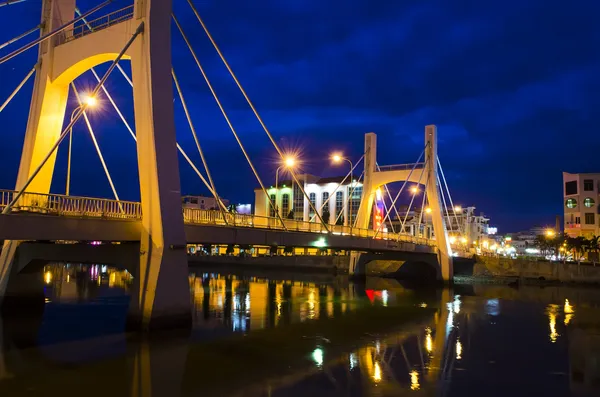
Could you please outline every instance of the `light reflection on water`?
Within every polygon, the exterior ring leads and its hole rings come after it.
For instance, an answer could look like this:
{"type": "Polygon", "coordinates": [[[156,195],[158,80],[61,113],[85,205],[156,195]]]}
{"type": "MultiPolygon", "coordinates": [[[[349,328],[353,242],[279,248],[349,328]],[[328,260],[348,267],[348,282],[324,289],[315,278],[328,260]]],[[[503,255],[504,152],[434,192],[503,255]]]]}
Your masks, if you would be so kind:
{"type": "MultiPolygon", "coordinates": [[[[260,396],[354,395],[359,396],[437,395],[460,396],[478,395],[495,396],[515,395],[576,396],[600,395],[600,291],[559,288],[513,290],[507,287],[479,286],[437,291],[412,291],[390,280],[367,280],[366,284],[353,284],[341,277],[315,281],[306,276],[297,280],[198,273],[191,273],[189,278],[195,331],[187,344],[163,351],[155,360],[145,342],[134,349],[135,362],[147,360],[171,375],[164,379],[152,372],[153,384],[169,383],[169,395],[260,396]],[[343,335],[354,330],[335,325],[351,315],[365,316],[369,310],[389,310],[403,305],[432,311],[420,320],[407,325],[391,318],[388,332],[372,331],[369,323],[355,323],[362,330],[349,343],[343,335]],[[269,345],[271,337],[284,343],[282,351],[261,351],[261,343],[269,345]],[[320,324],[313,333],[298,335],[294,330],[303,325],[320,324]],[[285,351],[300,345],[307,348],[287,355],[285,351]],[[261,354],[261,362],[253,361],[253,350],[261,354]],[[230,345],[219,347],[220,341],[230,341],[230,345]]],[[[91,361],[92,349],[101,350],[110,362],[119,362],[132,353],[124,334],[81,342],[74,349],[68,339],[58,337],[76,326],[84,333],[95,327],[115,321],[117,326],[107,328],[109,333],[122,326],[124,319],[116,320],[115,307],[121,307],[121,318],[125,316],[132,279],[127,272],[96,266],[71,265],[46,267],[43,274],[46,301],[43,320],[37,332],[37,343],[50,346],[36,348],[46,355],[46,361],[31,363],[33,367],[42,365],[52,369],[52,362],[61,363],[67,353],[76,356],[75,362],[91,361]]],[[[25,370],[23,355],[10,339],[20,337],[5,318],[4,338],[0,343],[0,395],[25,395],[37,378],[25,370]],[[2,389],[21,380],[24,389],[2,389]],[[14,366],[14,355],[19,355],[19,366],[14,366]]],[[[102,385],[113,395],[130,395],[132,382],[149,383],[150,373],[111,364],[102,377],[109,377],[113,367],[119,368],[120,383],[102,385]]],[[[77,374],[86,370],[84,365],[71,370],[68,380],[87,378],[77,374]]]]}

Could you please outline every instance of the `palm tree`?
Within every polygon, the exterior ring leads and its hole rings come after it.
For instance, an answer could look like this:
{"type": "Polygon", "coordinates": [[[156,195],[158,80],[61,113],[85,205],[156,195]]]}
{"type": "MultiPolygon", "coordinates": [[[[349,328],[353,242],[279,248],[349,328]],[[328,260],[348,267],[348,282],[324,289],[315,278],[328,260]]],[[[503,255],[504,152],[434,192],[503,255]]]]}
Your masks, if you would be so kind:
{"type": "Polygon", "coordinates": [[[600,243],[600,236],[593,235],[588,241],[587,252],[588,250],[588,259],[589,261],[591,259],[594,265],[597,260],[598,256],[598,252],[600,243]],[[589,255],[591,253],[595,254],[593,255],[589,255]]]}

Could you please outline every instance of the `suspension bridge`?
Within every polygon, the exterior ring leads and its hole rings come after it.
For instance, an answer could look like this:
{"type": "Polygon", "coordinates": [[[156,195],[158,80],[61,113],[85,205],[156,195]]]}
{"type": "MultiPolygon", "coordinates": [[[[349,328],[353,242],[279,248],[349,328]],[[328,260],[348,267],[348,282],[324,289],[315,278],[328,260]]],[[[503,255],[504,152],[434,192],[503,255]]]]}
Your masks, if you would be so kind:
{"type": "MultiPolygon", "coordinates": [[[[78,10],[74,0],[43,0],[41,24],[0,45],[0,66],[28,51],[38,50],[38,60],[0,107],[2,113],[30,79],[34,77],[32,97],[15,189],[0,190],[0,238],[5,240],[0,257],[0,298],[5,294],[10,277],[14,272],[15,253],[22,241],[69,241],[140,242],[140,258],[136,281],[138,291],[131,313],[143,326],[189,319],[189,295],[186,244],[223,244],[337,248],[351,252],[349,273],[358,273],[361,254],[379,252],[417,252],[433,255],[439,267],[439,279],[452,280],[452,249],[448,235],[460,233],[458,220],[448,231],[447,222],[456,213],[437,153],[437,129],[433,125],[425,127],[424,148],[416,162],[399,166],[378,165],[375,133],[365,134],[361,200],[355,219],[342,225],[323,217],[324,203],[317,209],[294,170],[288,172],[312,218],[308,221],[285,218],[276,210],[272,216],[244,215],[229,212],[218,192],[198,134],[171,59],[171,27],[182,39],[264,194],[264,205],[277,208],[205,70],[180,21],[173,13],[171,0],[105,1],[86,11],[78,10]],[[109,102],[137,148],[140,202],[121,201],[95,133],[88,113],[98,99],[109,102]],[[70,194],[71,154],[73,127],[80,120],[84,121],[114,198],[77,197],[70,194]],[[184,159],[218,203],[217,210],[182,208],[178,155],[184,159]],[[109,76],[119,72],[132,89],[135,124],[130,124],[107,87],[109,76]],[[178,141],[175,133],[174,102],[182,107],[202,164],[196,165],[178,141]],[[50,192],[60,145],[68,145],[68,163],[65,195],[50,192]],[[407,211],[398,211],[396,204],[401,194],[416,185],[422,185],[422,197],[413,194],[407,211]],[[377,227],[371,225],[374,201],[383,191],[385,210],[377,227]],[[410,210],[420,205],[417,231],[408,233],[405,227],[410,210]],[[93,78],[95,88],[84,94],[75,81],[84,74],[93,78]],[[425,236],[420,229],[425,223],[425,207],[435,236],[425,236]],[[392,218],[402,221],[400,229],[389,231],[384,225],[391,224],[392,218]],[[18,48],[14,44],[38,32],[39,37],[18,48]],[[65,117],[69,97],[78,104],[69,117],[65,117]],[[404,182],[394,197],[387,185],[394,182],[404,182]],[[119,63],[124,61],[131,61],[131,77],[119,63]],[[100,74],[95,67],[107,63],[106,73],[100,74]],[[113,10],[114,3],[122,3],[123,7],[113,10]]],[[[186,3],[262,128],[276,155],[284,161],[285,154],[262,118],[191,0],[178,0],[186,3]]],[[[22,1],[0,2],[1,6],[23,7],[22,1]]]]}

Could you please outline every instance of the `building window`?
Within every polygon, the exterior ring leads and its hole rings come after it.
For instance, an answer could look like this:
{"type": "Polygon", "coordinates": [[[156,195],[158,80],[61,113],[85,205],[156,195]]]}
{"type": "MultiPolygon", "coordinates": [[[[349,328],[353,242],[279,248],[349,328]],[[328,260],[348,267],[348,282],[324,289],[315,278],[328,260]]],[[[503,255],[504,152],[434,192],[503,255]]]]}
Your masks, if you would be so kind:
{"type": "Polygon", "coordinates": [[[344,224],[343,213],[343,205],[344,207],[343,193],[342,191],[338,191],[337,193],[336,191],[335,213],[334,215],[336,220],[340,219],[340,224],[344,224]]]}
{"type": "Polygon", "coordinates": [[[595,223],[595,214],[593,213],[585,213],[585,224],[590,225],[594,225],[595,223]]]}
{"type": "Polygon", "coordinates": [[[595,201],[591,198],[585,198],[584,201],[584,206],[588,208],[590,208],[594,206],[595,205],[595,201]]]}
{"type": "Polygon", "coordinates": [[[573,198],[568,198],[565,203],[566,207],[572,209],[577,207],[577,200],[573,198]]]}
{"type": "Polygon", "coordinates": [[[309,221],[314,221],[315,213],[313,209],[314,208],[316,208],[316,193],[310,193],[309,196],[309,200],[311,204],[311,205],[309,208],[309,221]]]}
{"type": "Polygon", "coordinates": [[[294,219],[300,221],[304,220],[304,196],[301,190],[297,184],[294,184],[293,191],[293,201],[294,219]]]}
{"type": "Polygon", "coordinates": [[[592,191],[594,190],[593,186],[594,186],[593,180],[589,179],[585,179],[583,183],[583,190],[586,191],[592,191]]]}
{"type": "Polygon", "coordinates": [[[287,218],[290,210],[289,207],[289,193],[288,195],[287,193],[282,195],[281,202],[282,216],[287,218]]]}
{"type": "Polygon", "coordinates": [[[190,201],[191,204],[198,204],[198,198],[194,197],[195,198],[191,198],[190,201]]]}
{"type": "Polygon", "coordinates": [[[361,186],[357,186],[359,187],[355,187],[352,191],[352,196],[350,202],[350,217],[351,225],[354,225],[358,212],[360,204],[362,193],[363,187],[361,186]]]}
{"type": "Polygon", "coordinates": [[[270,201],[268,205],[269,205],[270,211],[269,210],[270,215],[268,216],[273,217],[277,216],[276,215],[275,213],[275,209],[274,205],[276,205],[276,198],[275,194],[271,194],[270,197],[270,201]]]}
{"type": "Polygon", "coordinates": [[[565,183],[565,195],[573,195],[577,194],[577,181],[571,181],[565,183]]]}
{"type": "Polygon", "coordinates": [[[575,224],[577,224],[577,225],[581,223],[580,221],[580,217],[576,216],[578,217],[575,217],[575,224]]]}
{"type": "MultiPolygon", "coordinates": [[[[329,198],[329,192],[323,192],[322,195],[322,202],[321,204],[322,206],[325,205],[325,204],[329,198]]],[[[323,208],[329,208],[328,203],[326,207],[323,208]]]]}

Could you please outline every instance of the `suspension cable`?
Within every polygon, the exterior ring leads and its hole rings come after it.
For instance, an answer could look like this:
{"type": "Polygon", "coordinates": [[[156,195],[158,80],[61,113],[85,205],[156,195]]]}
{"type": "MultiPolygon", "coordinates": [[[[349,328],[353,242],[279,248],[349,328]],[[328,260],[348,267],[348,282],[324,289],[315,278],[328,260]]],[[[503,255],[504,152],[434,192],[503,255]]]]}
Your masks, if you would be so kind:
{"type": "MultiPolygon", "coordinates": [[[[111,188],[114,196],[117,201],[121,201],[118,195],[111,176],[100,148],[88,117],[86,112],[84,109],[83,113],[83,117],[86,124],[96,150],[111,188]]],[[[82,106],[82,102],[78,91],[77,90],[74,82],[71,82],[71,85],[76,97],[79,106],[82,106]]]]}
{"type": "MultiPolygon", "coordinates": [[[[419,156],[417,160],[413,165],[413,166],[406,179],[391,204],[394,208],[397,201],[404,189],[408,183],[413,173],[420,161],[422,157],[425,152],[425,148],[419,156]]],[[[383,222],[382,223],[376,232],[373,238],[377,237],[378,234],[381,229],[382,225],[385,223],[386,219],[389,219],[389,211],[384,218],[383,222]]],[[[402,227],[401,231],[404,230],[402,227]]],[[[425,165],[423,169],[424,171],[425,167],[425,165]]],[[[419,181],[420,183],[420,178],[419,181]]]]}
{"type": "MultiPolygon", "coordinates": [[[[196,8],[193,4],[191,0],[188,0],[188,3],[197,18],[210,41],[217,52],[220,58],[228,70],[231,76],[240,90],[266,134],[283,161],[285,159],[285,155],[275,140],[264,122],[241,84],[210,33],[200,16],[196,8]]],[[[321,216],[312,203],[304,188],[300,183],[296,174],[291,168],[289,171],[292,177],[307,200],[309,205],[327,232],[330,232],[328,225],[326,225],[321,216]]]]}
{"type": "Polygon", "coordinates": [[[7,0],[1,3],[0,2],[0,7],[12,5],[26,1],[27,0],[7,0]]]}
{"type": "MultiPolygon", "coordinates": [[[[401,225],[401,230],[404,230],[405,225],[409,214],[416,196],[416,191],[412,196],[411,200],[408,207],[403,221],[401,225]]],[[[421,180],[423,176],[426,167],[429,161],[429,159],[428,158],[425,162],[417,183],[417,185],[421,185],[421,180]]]]}
{"type": "Polygon", "coordinates": [[[463,231],[460,225],[453,202],[449,189],[443,170],[441,163],[438,155],[437,160],[437,161],[441,176],[445,186],[454,215],[459,229],[459,233],[463,234],[466,231],[463,231]]]}
{"type": "Polygon", "coordinates": [[[0,111],[1,113],[4,109],[11,101],[20,90],[34,73],[36,69],[37,65],[35,65],[26,76],[16,88],[5,101],[0,107],[0,111]]]}
{"type": "Polygon", "coordinates": [[[15,42],[28,35],[37,31],[42,28],[43,24],[41,23],[35,27],[13,38],[2,44],[0,44],[0,49],[1,49],[15,42]]]}
{"type": "MultiPolygon", "coordinates": [[[[351,169],[346,175],[343,179],[333,191],[328,198],[321,206],[319,210],[323,213],[323,210],[330,201],[335,194],[344,183],[348,177],[352,174],[354,170],[357,166],[363,160],[364,156],[364,154],[358,161],[351,169]]],[[[314,221],[314,215],[313,217],[309,219],[309,223],[314,221]]]]}
{"type": "MultiPolygon", "coordinates": [[[[103,84],[102,88],[107,97],[116,111],[120,117],[123,123],[129,132],[134,141],[137,142],[137,138],[132,128],[123,115],[118,106],[114,101],[112,97],[103,84]]],[[[189,157],[181,146],[177,142],[177,148],[182,155],[199,177],[203,183],[214,196],[214,193],[209,183],[200,172],[189,157]]],[[[93,68],[91,70],[99,83],[100,79],[93,68]]],[[[127,75],[125,74],[125,78],[130,81],[127,75]]]]}
{"type": "Polygon", "coordinates": [[[449,213],[447,204],[443,190],[442,185],[439,174],[435,177],[437,177],[437,181],[439,188],[439,192],[441,195],[443,204],[445,209],[446,215],[447,218],[450,223],[451,229],[451,231],[453,231],[451,218],[449,213]]]}
{"type": "MultiPolygon", "coordinates": [[[[217,95],[196,54],[191,45],[187,36],[184,32],[182,28],[174,14],[171,15],[177,27],[193,57],[218,106],[245,157],[268,201],[271,206],[270,208],[276,208],[267,191],[240,139],[227,114],[222,105],[220,100],[217,95]]],[[[283,219],[279,211],[275,211],[277,217],[281,223],[283,228],[287,231],[287,228],[283,219]]]]}
{"type": "Polygon", "coordinates": [[[419,217],[418,225],[417,229],[419,233],[420,231],[420,226],[422,222],[424,215],[423,215],[425,211],[425,202],[427,195],[427,187],[428,183],[426,180],[425,186],[422,203],[421,210],[419,217]]]}
{"type": "MultiPolygon", "coordinates": [[[[123,69],[120,64],[117,64],[117,68],[121,73],[123,76],[127,81],[132,88],[133,84],[131,80],[128,75],[127,75],[123,69]]],[[[95,30],[90,24],[84,16],[82,20],[86,26],[87,26],[90,31],[94,31],[95,30]]],[[[78,7],[75,7],[75,11],[79,17],[80,16],[83,15],[82,14],[78,7]]],[[[91,68],[92,71],[94,71],[94,68],[91,68]]],[[[106,93],[106,88],[105,90],[103,86],[103,88],[106,93]]]]}
{"type": "Polygon", "coordinates": [[[209,181],[215,199],[218,204],[224,219],[227,224],[227,222],[224,210],[228,210],[227,209],[218,194],[203,151],[196,133],[196,130],[193,124],[187,105],[173,67],[171,70],[173,79],[176,87],[177,92],[179,97],[186,117],[195,142],[209,181]]]}
{"type": "Polygon", "coordinates": [[[107,0],[85,13],[64,24],[58,28],[53,31],[48,33],[18,49],[5,56],[0,59],[0,64],[1,64],[26,51],[38,44],[50,38],[67,29],[80,20],[89,15],[99,10],[112,2],[114,0],[107,0]]]}
{"type": "MultiPolygon", "coordinates": [[[[356,186],[352,186],[352,181],[351,181],[348,187],[348,192],[347,199],[345,203],[345,207],[348,208],[348,226],[353,229],[353,225],[351,222],[351,216],[350,203],[351,198],[354,193],[356,186]]],[[[334,224],[337,224],[338,221],[343,214],[343,210],[338,214],[337,215],[334,224]]],[[[364,175],[364,170],[359,176],[357,180],[356,184],[360,183],[364,175]]]]}
{"type": "MultiPolygon", "coordinates": [[[[84,103],[77,112],[75,116],[62,132],[56,142],[50,149],[46,156],[42,160],[38,166],[29,177],[10,203],[6,206],[2,212],[2,214],[6,214],[10,213],[11,209],[20,198],[34,179],[39,173],[48,160],[50,158],[67,135],[72,127],[81,117],[83,113],[88,107],[87,103],[84,103]]],[[[99,83],[90,94],[90,96],[95,97],[114,69],[116,65],[137,37],[144,29],[144,22],[141,22],[135,32],[122,49],[110,66],[99,83]]]]}

